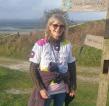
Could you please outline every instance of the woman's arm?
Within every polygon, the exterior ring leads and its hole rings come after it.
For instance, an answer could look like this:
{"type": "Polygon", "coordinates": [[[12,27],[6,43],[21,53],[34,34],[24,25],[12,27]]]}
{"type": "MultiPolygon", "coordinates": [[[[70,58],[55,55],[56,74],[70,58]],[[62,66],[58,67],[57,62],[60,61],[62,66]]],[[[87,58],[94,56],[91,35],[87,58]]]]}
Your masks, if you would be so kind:
{"type": "Polygon", "coordinates": [[[47,89],[46,88],[43,82],[39,72],[40,71],[39,68],[39,64],[38,64],[31,62],[30,67],[30,71],[32,78],[33,81],[39,90],[43,89],[47,89]]]}
{"type": "Polygon", "coordinates": [[[69,88],[70,86],[70,91],[74,90],[74,92],[77,88],[76,75],[76,63],[74,62],[70,63],[68,63],[68,69],[69,73],[70,83],[69,88]]]}
{"type": "Polygon", "coordinates": [[[45,84],[44,84],[39,72],[40,71],[39,68],[39,64],[38,64],[31,62],[30,66],[30,70],[33,82],[34,82],[37,88],[38,89],[39,89],[40,94],[42,98],[47,99],[48,97],[48,95],[46,89],[45,84]]]}

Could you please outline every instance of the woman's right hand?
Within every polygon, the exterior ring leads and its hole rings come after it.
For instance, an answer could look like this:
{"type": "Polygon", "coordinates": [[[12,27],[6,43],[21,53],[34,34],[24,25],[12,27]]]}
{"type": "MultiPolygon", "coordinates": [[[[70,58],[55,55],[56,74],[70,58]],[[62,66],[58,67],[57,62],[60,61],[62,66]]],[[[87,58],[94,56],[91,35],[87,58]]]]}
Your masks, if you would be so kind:
{"type": "Polygon", "coordinates": [[[41,89],[40,92],[40,94],[43,99],[47,99],[48,97],[47,91],[45,89],[41,89]]]}

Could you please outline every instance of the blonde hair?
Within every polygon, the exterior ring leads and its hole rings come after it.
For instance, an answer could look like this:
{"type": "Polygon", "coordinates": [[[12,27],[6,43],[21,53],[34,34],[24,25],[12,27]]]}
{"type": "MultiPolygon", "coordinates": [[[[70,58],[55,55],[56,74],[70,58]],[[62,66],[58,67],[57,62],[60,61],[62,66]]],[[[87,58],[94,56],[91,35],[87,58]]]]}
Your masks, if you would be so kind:
{"type": "Polygon", "coordinates": [[[63,24],[65,27],[65,29],[62,35],[62,39],[65,39],[65,37],[68,31],[67,23],[63,15],[61,14],[53,14],[48,20],[45,31],[45,37],[49,39],[51,36],[51,34],[49,28],[50,25],[57,20],[62,23],[63,23],[63,24]]]}

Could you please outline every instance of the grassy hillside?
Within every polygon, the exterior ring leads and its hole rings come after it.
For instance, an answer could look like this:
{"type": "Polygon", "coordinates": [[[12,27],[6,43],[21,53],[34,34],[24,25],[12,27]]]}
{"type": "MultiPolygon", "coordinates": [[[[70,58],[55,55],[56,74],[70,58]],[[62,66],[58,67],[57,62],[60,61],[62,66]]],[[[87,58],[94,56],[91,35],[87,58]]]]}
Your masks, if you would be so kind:
{"type": "MultiPolygon", "coordinates": [[[[78,64],[81,65],[98,66],[99,64],[100,66],[101,56],[102,51],[90,47],[84,46],[83,52],[81,53],[81,57],[79,54],[78,56],[80,48],[83,43],[84,39],[87,34],[93,34],[99,36],[103,36],[105,24],[105,21],[102,20],[102,21],[87,22],[87,23],[76,26],[70,26],[69,28],[69,32],[68,36],[65,36],[73,43],[74,47],[74,54],[78,60],[78,64]]],[[[2,34],[0,34],[0,56],[10,57],[12,58],[27,59],[29,57],[29,53],[30,53],[32,47],[36,40],[42,37],[44,32],[39,31],[41,32],[36,32],[29,34],[24,34],[20,35],[16,34],[9,36],[2,34]]]]}

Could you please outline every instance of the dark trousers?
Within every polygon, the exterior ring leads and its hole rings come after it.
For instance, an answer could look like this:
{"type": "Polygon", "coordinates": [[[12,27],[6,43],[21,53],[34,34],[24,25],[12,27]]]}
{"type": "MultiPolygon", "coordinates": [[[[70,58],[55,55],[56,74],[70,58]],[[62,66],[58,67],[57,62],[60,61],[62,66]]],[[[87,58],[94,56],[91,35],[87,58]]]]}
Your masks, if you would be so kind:
{"type": "Polygon", "coordinates": [[[63,106],[65,99],[66,93],[58,93],[60,94],[55,94],[50,96],[49,99],[48,98],[45,102],[45,105],[43,106],[50,106],[52,99],[53,101],[53,106],[63,106]]]}

